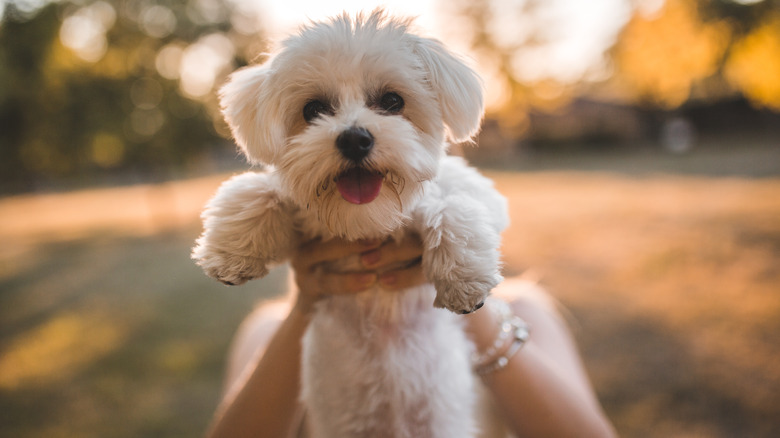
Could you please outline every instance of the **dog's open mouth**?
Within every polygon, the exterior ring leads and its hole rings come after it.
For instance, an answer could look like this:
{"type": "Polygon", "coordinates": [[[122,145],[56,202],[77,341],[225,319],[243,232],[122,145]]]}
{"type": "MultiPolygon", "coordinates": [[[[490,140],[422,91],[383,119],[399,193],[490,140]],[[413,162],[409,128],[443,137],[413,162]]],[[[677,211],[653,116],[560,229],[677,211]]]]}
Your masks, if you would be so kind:
{"type": "Polygon", "coordinates": [[[336,182],[338,190],[342,197],[347,201],[354,204],[364,204],[369,203],[378,197],[380,191],[383,184],[383,180],[384,176],[380,173],[368,170],[363,168],[356,167],[348,170],[342,173],[337,177],[336,182]]]}

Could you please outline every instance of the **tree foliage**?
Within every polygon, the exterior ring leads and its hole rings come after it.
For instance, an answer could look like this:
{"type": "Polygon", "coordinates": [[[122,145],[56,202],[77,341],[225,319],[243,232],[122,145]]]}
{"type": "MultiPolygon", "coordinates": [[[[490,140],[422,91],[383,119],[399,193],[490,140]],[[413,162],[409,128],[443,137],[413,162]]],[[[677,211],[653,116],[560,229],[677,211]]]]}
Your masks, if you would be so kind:
{"type": "Polygon", "coordinates": [[[688,0],[667,0],[660,10],[648,14],[636,13],[629,22],[612,54],[619,73],[619,77],[639,99],[666,108],[676,108],[688,99],[695,84],[715,74],[730,38],[730,28],[722,21],[706,23],[702,21],[695,4],[688,0]]]}
{"type": "Polygon", "coordinates": [[[780,10],[770,13],[761,20],[758,25],[736,41],[732,47],[731,53],[725,64],[725,74],[730,83],[758,106],[765,107],[780,112],[780,10]]]}
{"type": "Polygon", "coordinates": [[[220,0],[164,1],[101,0],[94,2],[52,2],[35,11],[23,10],[14,3],[6,3],[5,18],[0,27],[0,191],[28,190],[42,180],[80,179],[90,183],[97,176],[123,173],[161,176],[170,171],[192,165],[216,147],[223,147],[213,91],[224,75],[238,64],[245,63],[247,49],[257,38],[253,17],[220,0]]]}
{"type": "Polygon", "coordinates": [[[641,103],[667,109],[676,108],[692,98],[714,100],[740,92],[756,106],[780,109],[780,27],[780,0],[745,1],[727,0],[666,0],[659,9],[649,12],[638,9],[621,34],[612,52],[616,68],[615,79],[624,85],[628,94],[641,103]]]}
{"type": "MultiPolygon", "coordinates": [[[[780,104],[780,0],[624,0],[630,7],[630,16],[611,47],[607,49],[610,96],[628,102],[664,111],[676,108],[692,99],[712,102],[741,94],[755,105],[777,110],[780,104]]],[[[595,87],[583,76],[580,82],[561,83],[557,78],[527,80],[517,66],[542,64],[554,61],[549,57],[535,55],[549,50],[564,23],[554,17],[566,5],[560,1],[516,0],[457,0],[449,4],[461,33],[466,34],[470,45],[481,66],[492,72],[491,84],[499,84],[501,101],[493,108],[498,118],[520,126],[527,121],[527,112],[557,99],[559,103],[595,87]]]]}
{"type": "MultiPolygon", "coordinates": [[[[171,172],[196,165],[215,150],[224,148],[225,128],[218,114],[214,91],[227,72],[247,62],[265,47],[257,15],[228,0],[0,0],[0,192],[29,190],[44,181],[49,187],[67,179],[90,183],[101,177],[132,175],[163,177],[171,172]]],[[[625,0],[636,8],[609,53],[614,70],[610,79],[625,99],[656,108],[672,109],[692,99],[714,100],[740,94],[757,106],[780,111],[780,0],[665,0],[650,14],[639,6],[647,1],[625,0]]],[[[445,3],[452,13],[450,27],[465,37],[493,89],[494,116],[510,131],[519,135],[528,127],[528,111],[545,105],[554,108],[594,85],[552,78],[528,78],[523,69],[542,66],[551,43],[560,36],[560,2],[535,0],[459,0],[445,3]]]]}

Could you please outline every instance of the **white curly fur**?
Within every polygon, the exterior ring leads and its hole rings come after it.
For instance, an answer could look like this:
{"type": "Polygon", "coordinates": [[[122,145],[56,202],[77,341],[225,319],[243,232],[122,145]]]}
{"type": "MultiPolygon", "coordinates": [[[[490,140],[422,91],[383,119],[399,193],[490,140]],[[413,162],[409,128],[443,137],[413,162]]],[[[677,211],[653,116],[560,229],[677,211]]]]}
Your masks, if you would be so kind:
{"type": "Polygon", "coordinates": [[[468,141],[478,131],[483,111],[482,84],[472,69],[438,42],[409,33],[409,21],[388,18],[379,10],[367,16],[341,16],[329,22],[311,24],[284,42],[282,49],[265,64],[236,71],[221,91],[222,110],[238,144],[250,159],[268,166],[266,172],[241,174],[224,183],[203,213],[204,231],[192,253],[208,275],[233,285],[266,275],[269,264],[284,261],[302,239],[342,237],[350,240],[396,236],[407,227],[419,232],[424,244],[423,267],[431,283],[396,294],[376,288],[351,297],[334,297],[320,302],[303,341],[302,399],[315,437],[472,437],[479,433],[475,418],[475,382],[468,359],[471,348],[456,314],[475,310],[501,278],[499,257],[500,233],[508,223],[505,201],[489,181],[459,158],[446,156],[447,141],[468,141]],[[341,198],[334,179],[353,164],[334,145],[340,132],[355,126],[367,129],[375,139],[374,147],[360,165],[384,175],[379,196],[370,203],[355,205],[341,198]],[[375,108],[376,96],[391,91],[403,97],[405,105],[400,113],[388,114],[375,108]],[[301,109],[314,98],[328,101],[333,111],[305,123],[301,109]]]}

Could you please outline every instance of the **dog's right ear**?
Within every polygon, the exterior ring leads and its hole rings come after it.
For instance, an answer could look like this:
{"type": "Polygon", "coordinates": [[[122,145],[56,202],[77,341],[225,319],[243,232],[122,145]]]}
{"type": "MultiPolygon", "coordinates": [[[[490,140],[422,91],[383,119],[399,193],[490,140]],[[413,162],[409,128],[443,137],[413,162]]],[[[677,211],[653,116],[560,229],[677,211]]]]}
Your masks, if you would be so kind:
{"type": "Polygon", "coordinates": [[[273,164],[284,146],[286,135],[278,96],[267,83],[272,71],[267,64],[263,66],[254,66],[243,68],[231,74],[228,81],[220,90],[219,95],[222,112],[236,142],[251,161],[267,164],[273,164]]]}

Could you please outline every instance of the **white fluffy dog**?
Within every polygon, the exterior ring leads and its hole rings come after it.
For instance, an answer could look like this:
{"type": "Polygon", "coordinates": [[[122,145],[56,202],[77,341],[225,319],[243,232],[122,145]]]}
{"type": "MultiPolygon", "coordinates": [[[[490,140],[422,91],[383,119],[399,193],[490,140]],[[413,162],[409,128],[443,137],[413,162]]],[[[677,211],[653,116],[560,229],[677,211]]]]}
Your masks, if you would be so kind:
{"type": "MultiPolygon", "coordinates": [[[[506,203],[490,182],[458,158],[446,156],[447,141],[467,142],[478,132],[483,112],[482,86],[477,74],[439,42],[409,33],[409,21],[388,18],[379,9],[368,16],[341,16],[329,22],[312,24],[284,42],[281,50],[266,63],[236,71],[221,91],[222,108],[237,143],[251,160],[268,166],[264,173],[245,173],[225,182],[203,212],[204,230],[192,255],[208,274],[229,285],[264,276],[270,264],[284,261],[303,241],[338,236],[348,240],[399,237],[409,228],[423,237],[423,268],[430,283],[397,294],[376,288],[354,296],[334,296],[319,303],[303,341],[302,398],[315,437],[469,437],[477,435],[475,379],[470,364],[472,345],[464,333],[457,315],[478,309],[492,288],[501,281],[499,255],[500,233],[507,224],[506,203]]],[[[350,269],[349,262],[329,269],[350,269]]]]}

